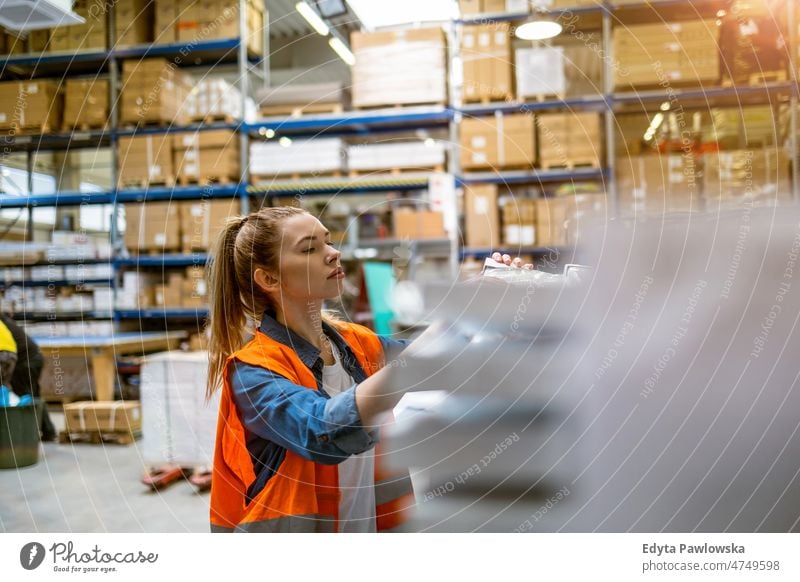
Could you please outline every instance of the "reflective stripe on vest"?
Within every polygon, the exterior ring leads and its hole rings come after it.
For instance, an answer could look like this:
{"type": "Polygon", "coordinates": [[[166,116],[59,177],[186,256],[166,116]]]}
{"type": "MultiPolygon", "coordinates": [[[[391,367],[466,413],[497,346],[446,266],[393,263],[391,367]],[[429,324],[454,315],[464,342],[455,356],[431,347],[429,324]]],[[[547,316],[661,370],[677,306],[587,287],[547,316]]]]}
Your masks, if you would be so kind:
{"type": "MultiPolygon", "coordinates": [[[[338,531],[338,507],[341,496],[338,485],[338,466],[314,463],[288,450],[278,470],[249,504],[245,503],[247,489],[255,479],[252,460],[246,446],[246,432],[239,419],[226,372],[223,379],[211,491],[211,532],[299,532],[338,531]]],[[[298,385],[317,390],[316,380],[312,372],[300,359],[292,348],[274,340],[259,331],[251,341],[228,359],[227,371],[233,359],[273,371],[298,385]]],[[[387,473],[382,465],[380,449],[376,447],[375,470],[376,527],[379,532],[395,528],[406,520],[408,511],[415,504],[408,471],[387,473]]],[[[368,329],[358,325],[340,322],[335,327],[351,349],[368,377],[383,366],[384,358],[381,340],[368,329]]]]}

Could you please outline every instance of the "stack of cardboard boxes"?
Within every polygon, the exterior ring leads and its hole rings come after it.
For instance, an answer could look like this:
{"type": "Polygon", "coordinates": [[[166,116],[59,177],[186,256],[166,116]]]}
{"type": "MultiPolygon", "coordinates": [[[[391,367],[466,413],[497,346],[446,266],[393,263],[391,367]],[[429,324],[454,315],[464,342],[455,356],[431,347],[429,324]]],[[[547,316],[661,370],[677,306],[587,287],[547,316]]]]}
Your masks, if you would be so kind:
{"type": "Polygon", "coordinates": [[[565,167],[570,168],[581,166],[597,168],[601,167],[603,138],[601,114],[588,112],[580,113],[570,112],[536,115],[536,122],[538,126],[539,162],[540,167],[545,168],[565,167]]]}
{"type": "Polygon", "coordinates": [[[395,31],[367,32],[354,32],[351,37],[351,45],[356,61],[352,68],[352,101],[354,108],[432,103],[443,104],[447,102],[447,55],[445,38],[441,28],[424,28],[395,31]]]}
{"type": "Polygon", "coordinates": [[[180,270],[174,270],[166,272],[148,273],[141,271],[123,273],[123,285],[117,290],[116,303],[116,309],[145,309],[157,307],[170,308],[192,308],[196,309],[207,307],[209,299],[205,268],[203,265],[193,265],[180,270]]]}
{"type": "Polygon", "coordinates": [[[191,89],[190,77],[176,68],[174,64],[163,58],[147,58],[140,61],[124,61],[122,69],[122,84],[120,121],[124,124],[146,124],[151,123],[180,125],[186,123],[187,119],[184,103],[191,89]]]}
{"type": "Polygon", "coordinates": [[[748,201],[757,204],[787,203],[791,201],[791,193],[788,157],[782,149],[774,146],[756,150],[738,150],[722,152],[709,152],[704,155],[703,192],[707,210],[713,211],[723,207],[738,206],[748,201]]]}
{"type": "Polygon", "coordinates": [[[76,129],[101,128],[107,126],[109,119],[109,81],[104,79],[91,78],[87,79],[68,79],[65,83],[65,101],[62,128],[66,131],[76,129]]]}
{"type": "Polygon", "coordinates": [[[635,24],[615,27],[613,35],[613,53],[619,65],[614,67],[615,88],[623,90],[639,86],[656,86],[660,84],[700,84],[718,81],[720,57],[718,41],[720,29],[714,20],[697,20],[678,22],[663,22],[652,24],[635,24]]]}
{"type": "Polygon", "coordinates": [[[464,245],[469,248],[498,248],[501,242],[498,203],[498,187],[493,184],[478,184],[464,187],[464,210],[465,222],[464,245]]]}
{"type": "Polygon", "coordinates": [[[213,244],[226,218],[240,213],[237,199],[220,199],[214,200],[180,201],[160,201],[126,204],[126,219],[125,244],[130,252],[175,252],[208,251],[213,244]]]}
{"type": "Polygon", "coordinates": [[[526,0],[459,0],[459,7],[462,16],[472,16],[480,14],[493,14],[506,12],[515,13],[526,12],[528,8],[526,0]]]}
{"type": "MultiPolygon", "coordinates": [[[[166,0],[159,0],[157,4],[155,29],[157,37],[163,38],[163,42],[192,42],[240,37],[240,13],[238,0],[181,0],[177,3],[166,0]],[[170,17],[170,6],[172,10],[170,17]],[[170,26],[171,21],[174,25],[170,26]]],[[[246,38],[246,46],[251,53],[263,54],[264,3],[253,0],[246,2],[245,22],[246,30],[242,35],[246,38]]]]}
{"type": "Polygon", "coordinates": [[[172,135],[166,134],[125,137],[120,137],[118,143],[117,167],[118,177],[118,187],[122,188],[130,186],[137,187],[143,187],[155,184],[174,185],[176,177],[173,166],[172,135]]]}
{"type": "Polygon", "coordinates": [[[115,44],[116,48],[149,43],[153,41],[154,4],[152,0],[117,0],[115,4],[115,44]]]}
{"type": "Polygon", "coordinates": [[[444,228],[443,215],[440,211],[422,210],[402,207],[392,210],[393,218],[394,238],[404,240],[443,239],[448,237],[444,228]]]}
{"type": "Polygon", "coordinates": [[[56,81],[44,80],[32,80],[19,82],[13,81],[0,83],[0,130],[27,131],[34,131],[40,133],[47,133],[56,131],[60,128],[63,102],[63,95],[56,81]]]}
{"type": "Polygon", "coordinates": [[[530,114],[519,114],[505,115],[499,112],[492,117],[464,118],[461,124],[461,137],[460,141],[461,165],[463,169],[481,169],[532,168],[536,161],[536,145],[534,115],[530,114]]]}
{"type": "Polygon", "coordinates": [[[646,155],[625,157],[617,160],[616,177],[620,210],[627,214],[698,211],[703,209],[702,202],[700,176],[697,158],[691,153],[685,154],[646,155]]]}
{"type": "Polygon", "coordinates": [[[193,133],[176,134],[173,138],[173,167],[181,183],[194,183],[238,181],[240,173],[239,136],[229,130],[212,130],[193,133]]]}
{"type": "Polygon", "coordinates": [[[503,223],[503,244],[507,246],[519,245],[524,246],[532,246],[537,243],[536,236],[536,199],[512,197],[505,202],[502,209],[503,223]]]}
{"type": "Polygon", "coordinates": [[[3,54],[13,55],[18,54],[22,54],[27,51],[25,39],[17,34],[7,30],[0,28],[0,48],[3,54]]]}
{"type": "Polygon", "coordinates": [[[465,102],[486,102],[511,99],[513,94],[512,81],[512,59],[510,25],[506,23],[499,22],[487,24],[464,26],[461,44],[461,57],[463,64],[463,98],[465,102]]]}
{"type": "Polygon", "coordinates": [[[107,23],[108,11],[106,3],[101,0],[76,0],[73,10],[86,21],[81,24],[57,27],[49,31],[39,31],[29,39],[29,50],[33,52],[43,51],[46,47],[53,51],[72,51],[90,49],[105,49],[107,45],[107,23]]]}

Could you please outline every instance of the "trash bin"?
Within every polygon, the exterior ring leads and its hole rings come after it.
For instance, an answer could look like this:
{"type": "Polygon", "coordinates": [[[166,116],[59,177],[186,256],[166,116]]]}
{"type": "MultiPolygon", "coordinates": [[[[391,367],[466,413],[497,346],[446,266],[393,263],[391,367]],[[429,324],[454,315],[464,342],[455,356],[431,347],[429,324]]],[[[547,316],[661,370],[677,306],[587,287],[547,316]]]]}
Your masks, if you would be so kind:
{"type": "Polygon", "coordinates": [[[40,441],[39,422],[43,409],[43,401],[36,399],[30,405],[0,407],[0,469],[18,468],[36,464],[38,462],[40,441]]]}

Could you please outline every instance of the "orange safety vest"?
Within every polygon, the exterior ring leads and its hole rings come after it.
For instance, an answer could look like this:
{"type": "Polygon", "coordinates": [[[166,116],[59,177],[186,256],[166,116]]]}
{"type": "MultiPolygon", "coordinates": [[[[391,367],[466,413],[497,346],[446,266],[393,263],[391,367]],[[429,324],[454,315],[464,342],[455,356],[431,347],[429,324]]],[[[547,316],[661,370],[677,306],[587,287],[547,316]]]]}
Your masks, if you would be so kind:
{"type": "MultiPolygon", "coordinates": [[[[338,532],[338,512],[340,497],[338,474],[338,466],[315,463],[287,449],[284,460],[257,496],[247,504],[246,491],[256,477],[246,443],[246,432],[237,413],[228,378],[225,372],[221,394],[210,497],[211,532],[338,532]]],[[[251,341],[228,358],[226,371],[233,359],[252,365],[260,366],[283,376],[296,384],[317,391],[316,378],[291,347],[270,338],[259,330],[251,341]]],[[[393,474],[383,470],[379,444],[375,453],[375,479],[376,527],[378,531],[388,531],[404,523],[415,500],[408,471],[393,474]]],[[[336,329],[351,349],[368,377],[383,366],[384,356],[380,339],[364,326],[337,321],[336,329]]]]}

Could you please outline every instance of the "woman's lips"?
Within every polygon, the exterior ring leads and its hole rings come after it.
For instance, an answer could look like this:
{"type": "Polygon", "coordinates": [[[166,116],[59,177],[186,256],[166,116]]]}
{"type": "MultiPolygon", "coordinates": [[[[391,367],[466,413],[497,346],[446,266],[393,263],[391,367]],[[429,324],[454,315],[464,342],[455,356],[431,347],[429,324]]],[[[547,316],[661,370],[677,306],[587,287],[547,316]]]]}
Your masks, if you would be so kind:
{"type": "Polygon", "coordinates": [[[340,267],[339,267],[330,275],[329,275],[328,279],[332,279],[334,278],[339,279],[344,278],[345,274],[344,270],[340,267]]]}

